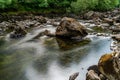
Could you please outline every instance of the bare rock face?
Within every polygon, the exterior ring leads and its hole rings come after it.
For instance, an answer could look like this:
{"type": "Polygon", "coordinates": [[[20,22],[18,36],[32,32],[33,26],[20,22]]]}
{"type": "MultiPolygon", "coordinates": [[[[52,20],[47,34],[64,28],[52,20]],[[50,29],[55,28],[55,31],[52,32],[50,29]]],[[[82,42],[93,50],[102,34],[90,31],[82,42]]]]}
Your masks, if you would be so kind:
{"type": "Polygon", "coordinates": [[[79,22],[72,18],[70,18],[64,17],[61,21],[59,25],[56,30],[56,34],[55,32],[56,36],[69,38],[76,37],[80,36],[79,37],[81,38],[85,37],[88,33],[86,31],[85,27],[79,23],[79,22]]]}
{"type": "Polygon", "coordinates": [[[98,64],[98,68],[101,73],[107,77],[107,79],[112,80],[120,80],[120,53],[118,52],[114,52],[110,54],[106,54],[101,57],[98,64]]]}

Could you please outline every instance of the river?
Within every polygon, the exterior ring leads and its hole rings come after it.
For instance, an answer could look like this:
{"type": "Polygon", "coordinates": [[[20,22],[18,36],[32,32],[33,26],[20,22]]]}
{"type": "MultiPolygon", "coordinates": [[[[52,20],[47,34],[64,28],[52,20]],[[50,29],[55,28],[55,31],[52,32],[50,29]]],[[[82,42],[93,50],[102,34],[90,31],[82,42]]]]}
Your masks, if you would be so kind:
{"type": "Polygon", "coordinates": [[[9,39],[8,36],[9,36],[8,34],[5,38],[1,38],[0,41],[0,80],[69,80],[69,76],[74,73],[79,71],[79,75],[77,79],[75,80],[85,80],[86,72],[87,72],[87,68],[92,65],[97,64],[98,61],[101,55],[111,52],[110,47],[111,40],[110,37],[95,36],[95,35],[90,36],[91,42],[88,43],[84,45],[79,45],[75,46],[67,44],[67,45],[72,47],[68,47],[67,50],[62,49],[55,38],[51,38],[44,36],[39,39],[35,40],[29,40],[33,37],[40,32],[46,29],[52,30],[54,33],[55,28],[50,25],[47,25],[47,27],[43,29],[35,29],[28,33],[25,38],[19,39],[9,39]]]}

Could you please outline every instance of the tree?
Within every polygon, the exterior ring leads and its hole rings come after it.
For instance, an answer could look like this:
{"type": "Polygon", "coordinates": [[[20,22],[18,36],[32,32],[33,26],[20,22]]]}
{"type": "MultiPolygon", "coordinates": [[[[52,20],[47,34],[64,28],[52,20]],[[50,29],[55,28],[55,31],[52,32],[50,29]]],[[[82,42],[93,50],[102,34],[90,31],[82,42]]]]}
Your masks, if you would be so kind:
{"type": "Polygon", "coordinates": [[[6,8],[7,6],[7,5],[11,4],[12,0],[0,0],[0,8],[6,8]]]}
{"type": "Polygon", "coordinates": [[[96,10],[104,11],[113,9],[114,8],[119,4],[119,1],[117,0],[98,0],[98,5],[96,6],[96,10]]]}

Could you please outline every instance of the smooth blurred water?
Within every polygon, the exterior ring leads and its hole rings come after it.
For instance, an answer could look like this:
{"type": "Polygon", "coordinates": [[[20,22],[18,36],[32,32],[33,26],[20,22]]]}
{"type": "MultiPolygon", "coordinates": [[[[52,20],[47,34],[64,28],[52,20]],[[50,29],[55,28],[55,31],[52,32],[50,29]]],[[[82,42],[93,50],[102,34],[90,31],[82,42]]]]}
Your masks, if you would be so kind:
{"type": "MultiPolygon", "coordinates": [[[[45,36],[40,38],[41,39],[30,41],[26,41],[28,40],[32,37],[39,32],[39,30],[35,30],[37,31],[29,34],[24,38],[20,40],[13,40],[5,38],[6,39],[0,39],[0,80],[69,80],[69,76],[74,73],[77,72],[79,72],[80,73],[77,79],[75,80],[85,80],[85,76],[87,71],[87,68],[92,65],[97,64],[98,61],[101,55],[111,52],[110,50],[110,46],[111,40],[109,37],[96,37],[98,36],[91,37],[92,41],[87,44],[82,46],[78,45],[78,46],[69,45],[69,46],[73,46],[71,49],[66,50],[62,50],[60,49],[56,39],[54,38],[50,38],[45,36]]],[[[50,30],[53,28],[49,28],[50,30]]]]}

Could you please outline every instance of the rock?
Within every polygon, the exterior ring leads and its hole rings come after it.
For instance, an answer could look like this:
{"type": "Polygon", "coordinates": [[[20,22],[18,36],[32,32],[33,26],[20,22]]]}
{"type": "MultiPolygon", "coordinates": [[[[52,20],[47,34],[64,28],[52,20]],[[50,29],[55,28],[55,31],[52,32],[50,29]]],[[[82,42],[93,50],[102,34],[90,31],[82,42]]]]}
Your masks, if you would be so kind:
{"type": "Polygon", "coordinates": [[[102,74],[100,74],[99,77],[101,80],[109,80],[102,74]]]}
{"type": "Polygon", "coordinates": [[[105,36],[105,33],[97,33],[97,36],[105,36]]]}
{"type": "Polygon", "coordinates": [[[56,30],[56,34],[55,32],[56,36],[70,38],[79,36],[81,38],[85,37],[88,33],[87,32],[84,26],[79,23],[79,22],[72,18],[70,18],[64,17],[60,23],[56,30]]]}
{"type": "Polygon", "coordinates": [[[89,70],[86,75],[86,80],[101,80],[99,77],[97,73],[96,74],[94,70],[89,70]]]}
{"type": "Polygon", "coordinates": [[[112,35],[112,38],[115,40],[120,41],[120,34],[115,34],[117,35],[112,35]]]}
{"type": "Polygon", "coordinates": [[[94,14],[94,11],[90,11],[84,14],[84,19],[91,19],[94,14]]]}
{"type": "Polygon", "coordinates": [[[84,14],[84,19],[96,19],[104,17],[102,15],[103,13],[91,11],[88,12],[84,14]]]}
{"type": "Polygon", "coordinates": [[[107,79],[112,80],[120,80],[120,53],[114,52],[113,52],[109,54],[106,54],[102,56],[101,57],[98,63],[98,68],[101,73],[107,77],[107,79]]]}
{"type": "Polygon", "coordinates": [[[86,80],[106,80],[106,77],[102,74],[100,72],[98,68],[98,65],[93,65],[91,66],[87,69],[88,71],[86,75],[86,80]]]}
{"type": "Polygon", "coordinates": [[[112,32],[113,33],[120,33],[120,28],[110,28],[110,29],[112,32]]]}
{"type": "Polygon", "coordinates": [[[44,33],[45,35],[51,37],[55,37],[56,35],[55,34],[50,32],[49,30],[45,30],[44,33]]]}
{"type": "Polygon", "coordinates": [[[37,34],[37,35],[32,38],[33,39],[38,39],[40,37],[45,35],[45,31],[43,31],[37,34]]]}
{"type": "Polygon", "coordinates": [[[39,33],[31,39],[38,39],[40,37],[45,35],[51,37],[55,37],[55,34],[49,32],[51,31],[48,30],[44,30],[46,31],[43,31],[39,33]]]}
{"type": "Polygon", "coordinates": [[[110,47],[111,50],[113,51],[117,51],[118,47],[117,46],[118,43],[116,41],[112,41],[110,47]]]}
{"type": "Polygon", "coordinates": [[[41,16],[35,16],[35,20],[36,20],[41,23],[46,23],[47,21],[45,17],[41,16]]]}
{"type": "Polygon", "coordinates": [[[88,71],[93,70],[95,70],[93,71],[99,75],[100,73],[98,69],[98,65],[93,65],[91,66],[87,69],[88,71]]]}
{"type": "Polygon", "coordinates": [[[116,15],[118,16],[114,16],[113,19],[116,23],[120,23],[120,15],[116,15]]]}
{"type": "Polygon", "coordinates": [[[108,23],[111,25],[113,25],[114,20],[109,18],[103,18],[103,22],[108,23]]]}
{"type": "Polygon", "coordinates": [[[74,80],[78,77],[79,73],[80,72],[75,72],[77,73],[73,73],[69,78],[69,80],[74,80]]]}
{"type": "Polygon", "coordinates": [[[16,27],[14,31],[11,35],[10,33],[10,38],[19,38],[24,37],[27,33],[27,31],[20,27],[17,28],[16,27]]]}

